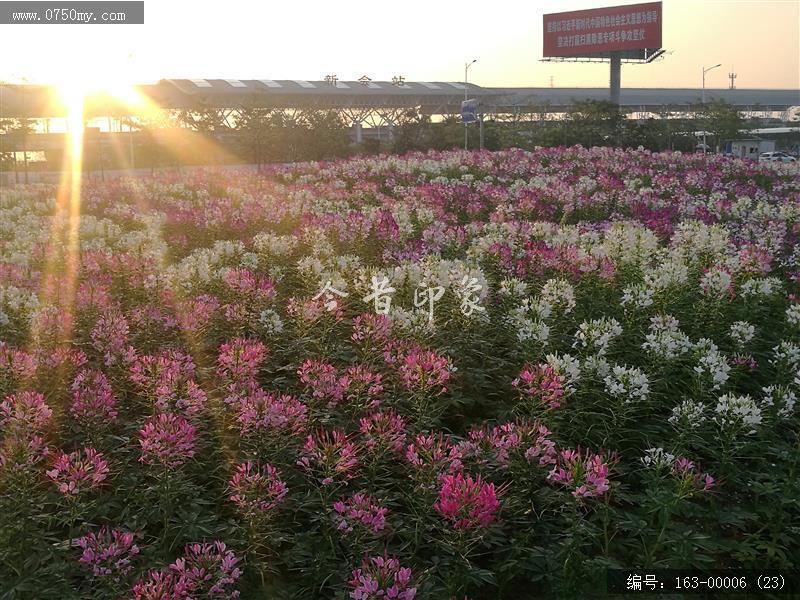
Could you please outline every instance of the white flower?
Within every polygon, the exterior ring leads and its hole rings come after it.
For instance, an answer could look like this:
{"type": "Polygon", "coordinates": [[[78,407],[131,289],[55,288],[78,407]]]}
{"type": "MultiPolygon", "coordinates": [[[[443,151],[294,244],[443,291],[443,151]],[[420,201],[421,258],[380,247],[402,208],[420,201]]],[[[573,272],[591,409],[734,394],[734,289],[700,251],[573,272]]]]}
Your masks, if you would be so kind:
{"type": "Polygon", "coordinates": [[[726,394],[718,398],[715,410],[714,420],[724,428],[738,428],[740,427],[751,428],[748,434],[756,433],[754,427],[762,422],[761,410],[756,403],[749,395],[737,396],[730,394],[726,394]]]}
{"type": "Polygon", "coordinates": [[[649,288],[644,284],[635,284],[637,285],[627,287],[623,289],[623,295],[620,302],[622,306],[633,306],[637,308],[645,308],[653,304],[654,289],[649,288]]]}
{"type": "Polygon", "coordinates": [[[644,455],[640,460],[646,467],[659,468],[670,467],[673,463],[675,459],[675,455],[665,452],[663,448],[659,447],[657,448],[651,448],[646,450],[644,455]]]}
{"type": "Polygon", "coordinates": [[[717,346],[710,340],[703,338],[695,342],[695,350],[698,356],[698,365],[694,367],[694,371],[699,375],[710,381],[713,390],[718,390],[726,383],[729,377],[730,367],[725,356],[720,353],[717,346]]]}
{"type": "Polygon", "coordinates": [[[573,286],[565,280],[561,279],[550,279],[544,285],[541,292],[541,299],[553,307],[558,307],[563,309],[563,313],[567,314],[575,308],[576,304],[573,286]]]}
{"type": "Polygon", "coordinates": [[[259,323],[264,327],[268,334],[273,335],[281,333],[283,331],[284,327],[283,321],[277,312],[271,309],[266,309],[260,312],[259,323]]]}
{"type": "Polygon", "coordinates": [[[736,346],[741,349],[749,342],[752,340],[755,334],[755,327],[751,324],[745,321],[737,321],[731,324],[729,332],[731,338],[736,346]]]}
{"type": "Polygon", "coordinates": [[[771,362],[774,364],[782,364],[787,366],[793,370],[797,370],[800,365],[800,348],[793,342],[786,340],[779,342],[779,345],[773,348],[774,356],[775,357],[771,362]]]}
{"type": "Polygon", "coordinates": [[[546,361],[555,371],[559,375],[563,376],[566,381],[564,388],[565,393],[571,393],[575,391],[575,386],[580,379],[581,372],[580,361],[568,354],[547,354],[546,361]]]}
{"type": "Polygon", "coordinates": [[[658,359],[668,360],[676,358],[686,353],[692,346],[689,337],[678,329],[679,322],[672,315],[657,315],[651,318],[650,332],[645,337],[645,341],[641,348],[658,359]]]}
{"type": "Polygon", "coordinates": [[[767,277],[765,278],[757,278],[751,279],[743,283],[740,288],[740,292],[742,296],[746,297],[767,298],[771,296],[779,294],[783,292],[783,284],[781,280],[776,277],[767,277]]]}
{"type": "Polygon", "coordinates": [[[625,403],[629,403],[635,400],[646,400],[649,393],[649,382],[647,376],[640,370],[636,368],[629,368],[617,365],[613,367],[612,374],[605,377],[604,381],[606,392],[615,397],[620,399],[624,399],[625,403]]]}
{"type": "Polygon", "coordinates": [[[701,276],[700,287],[702,294],[708,296],[721,297],[730,292],[732,289],[733,280],[730,272],[722,268],[717,267],[708,271],[701,276]]]}
{"type": "Polygon", "coordinates": [[[601,355],[598,354],[587,357],[582,363],[581,367],[584,372],[588,374],[595,374],[601,377],[605,376],[610,372],[611,368],[607,360],[601,355]]]}
{"type": "Polygon", "coordinates": [[[668,422],[674,426],[680,426],[692,429],[696,428],[706,421],[705,412],[705,405],[701,403],[690,400],[685,400],[673,408],[671,416],[668,418],[668,422]]]}
{"type": "Polygon", "coordinates": [[[777,415],[783,417],[789,416],[793,413],[797,398],[794,392],[784,386],[779,386],[774,385],[762,388],[764,395],[761,401],[761,409],[768,408],[775,409],[777,415]]]}
{"type": "Polygon", "coordinates": [[[506,278],[501,281],[500,285],[499,294],[504,296],[519,297],[525,296],[527,292],[527,284],[523,281],[517,278],[506,278]]]}
{"type": "Polygon", "coordinates": [[[800,326],[800,304],[792,304],[785,311],[787,322],[790,326],[796,327],[800,326]]]}
{"type": "Polygon", "coordinates": [[[606,353],[609,343],[622,334],[623,330],[619,322],[612,318],[603,317],[589,322],[585,321],[581,323],[578,330],[575,335],[575,341],[573,347],[587,348],[601,355],[606,353]]]}

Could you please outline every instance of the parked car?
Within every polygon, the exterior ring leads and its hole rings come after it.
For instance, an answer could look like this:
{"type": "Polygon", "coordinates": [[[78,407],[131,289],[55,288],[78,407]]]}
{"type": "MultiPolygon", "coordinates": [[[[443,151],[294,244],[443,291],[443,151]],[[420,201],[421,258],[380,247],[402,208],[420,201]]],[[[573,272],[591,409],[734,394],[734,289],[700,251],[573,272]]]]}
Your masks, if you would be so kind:
{"type": "Polygon", "coordinates": [[[772,152],[765,152],[759,155],[759,162],[780,162],[787,163],[796,162],[796,158],[784,152],[778,151],[772,152]]]}

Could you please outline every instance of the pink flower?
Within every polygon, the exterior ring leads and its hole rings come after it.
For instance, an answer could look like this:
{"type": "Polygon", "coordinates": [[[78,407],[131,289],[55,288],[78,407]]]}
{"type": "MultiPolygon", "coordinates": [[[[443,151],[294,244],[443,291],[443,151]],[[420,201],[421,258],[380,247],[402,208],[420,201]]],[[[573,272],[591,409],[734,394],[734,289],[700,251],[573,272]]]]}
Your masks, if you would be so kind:
{"type": "Polygon", "coordinates": [[[77,545],[84,550],[79,561],[92,568],[92,572],[95,577],[103,577],[112,576],[116,582],[132,570],[131,562],[140,551],[138,547],[134,542],[134,534],[118,529],[111,529],[103,526],[97,533],[91,532],[77,540],[77,545]]]}
{"type": "Polygon", "coordinates": [[[405,446],[406,436],[406,424],[404,419],[390,408],[388,411],[372,413],[360,419],[360,432],[365,438],[365,447],[371,451],[385,448],[397,452],[402,452],[405,446]]]}
{"type": "Polygon", "coordinates": [[[195,298],[188,299],[176,304],[176,314],[182,330],[189,333],[195,334],[200,333],[207,328],[220,304],[219,300],[216,297],[208,295],[202,295],[195,298]]]}
{"type": "Polygon", "coordinates": [[[244,382],[255,381],[260,367],[268,355],[268,348],[258,340],[251,340],[243,338],[236,338],[220,346],[217,362],[218,366],[217,371],[218,375],[228,381],[237,385],[244,382]]]}
{"type": "Polygon", "coordinates": [[[562,451],[558,454],[556,464],[547,478],[568,487],[574,488],[571,494],[577,498],[601,496],[610,489],[609,476],[609,465],[603,459],[602,455],[589,453],[584,459],[581,454],[580,449],[576,450],[567,449],[562,451]]]}
{"type": "Polygon", "coordinates": [[[479,476],[473,480],[471,476],[464,476],[461,472],[454,475],[445,475],[442,479],[438,499],[434,505],[434,509],[445,518],[450,521],[455,529],[466,529],[483,528],[494,522],[501,505],[494,484],[484,483],[479,476]]]}
{"type": "Polygon", "coordinates": [[[274,508],[283,501],[288,492],[288,488],[282,480],[276,468],[271,465],[267,464],[260,468],[252,462],[248,461],[237,466],[236,471],[228,483],[229,487],[234,493],[230,496],[230,500],[236,504],[243,513],[250,514],[268,511],[274,508]]]}
{"type": "Polygon", "coordinates": [[[11,379],[13,382],[32,378],[35,376],[38,365],[38,361],[36,357],[24,351],[13,348],[9,346],[4,342],[0,341],[0,376],[11,379]]]}
{"type": "Polygon", "coordinates": [[[42,437],[33,434],[30,438],[11,436],[5,440],[0,451],[0,470],[10,470],[16,472],[22,472],[31,470],[35,468],[49,456],[50,452],[49,448],[46,446],[42,437]]]}
{"type": "Polygon", "coordinates": [[[51,469],[46,471],[46,475],[57,485],[59,491],[66,496],[76,496],[83,492],[99,487],[106,478],[109,472],[108,464],[101,453],[90,447],[86,447],[68,454],[61,452],[56,458],[51,469]]]}
{"type": "Polygon", "coordinates": [[[104,426],[115,421],[117,417],[116,400],[107,377],[101,371],[91,370],[83,370],[75,378],[72,385],[72,404],[69,410],[77,420],[85,425],[104,426]]]}
{"type": "Polygon", "coordinates": [[[357,453],[357,448],[341,430],[334,430],[330,433],[321,429],[316,436],[309,434],[302,450],[301,457],[297,462],[298,466],[308,470],[315,470],[322,475],[321,481],[322,485],[329,485],[338,477],[348,480],[354,477],[359,464],[357,453]]]}
{"type": "Polygon", "coordinates": [[[316,300],[312,299],[305,299],[299,300],[293,297],[287,300],[287,314],[300,322],[303,326],[307,326],[318,320],[326,317],[331,318],[337,322],[343,320],[344,316],[343,310],[340,302],[335,302],[336,306],[333,310],[326,309],[326,300],[322,297],[316,300]]]}
{"type": "Polygon", "coordinates": [[[447,391],[447,384],[455,370],[449,359],[434,352],[419,349],[411,352],[405,356],[399,367],[399,375],[404,386],[411,391],[417,391],[434,394],[441,394],[447,391]]]}
{"type": "Polygon", "coordinates": [[[358,316],[353,319],[353,332],[351,336],[351,340],[358,345],[368,349],[381,349],[391,336],[392,322],[390,318],[385,315],[381,315],[372,313],[365,313],[358,316]]]}
{"type": "Polygon", "coordinates": [[[336,368],[331,364],[316,360],[306,359],[297,371],[300,381],[311,391],[314,398],[323,399],[328,400],[328,405],[332,407],[341,402],[344,395],[344,385],[346,381],[341,381],[337,374],[336,368]]]}
{"type": "Polygon", "coordinates": [[[373,534],[377,534],[385,529],[385,519],[388,509],[377,504],[373,498],[359,491],[348,498],[342,499],[334,503],[333,507],[336,514],[335,520],[337,525],[337,530],[346,533],[352,533],[355,527],[366,530],[373,534]]]}
{"type": "Polygon", "coordinates": [[[442,433],[426,435],[422,434],[416,436],[412,442],[407,447],[405,456],[408,462],[414,467],[431,471],[437,474],[446,471],[456,472],[462,468],[461,455],[460,449],[454,446],[450,440],[444,437],[442,433]]]}
{"type": "Polygon", "coordinates": [[[192,598],[193,586],[184,578],[174,573],[167,571],[152,570],[135,584],[132,591],[134,595],[135,600],[189,600],[192,598]]]}
{"type": "Polygon", "coordinates": [[[31,434],[40,434],[45,432],[50,426],[52,419],[52,409],[46,404],[43,394],[33,391],[23,391],[7,396],[0,404],[0,425],[5,431],[6,436],[18,436],[25,437],[31,434]]]}
{"type": "Polygon", "coordinates": [[[532,424],[525,422],[512,422],[499,425],[487,430],[485,426],[481,428],[470,431],[467,440],[458,446],[464,457],[473,456],[483,463],[490,459],[498,463],[501,469],[507,468],[512,452],[521,452],[527,461],[538,459],[539,465],[554,464],[556,452],[554,442],[548,438],[551,432],[541,422],[537,421],[532,424]]]}
{"type": "Polygon", "coordinates": [[[382,383],[382,375],[369,370],[366,365],[359,364],[350,367],[345,371],[345,375],[340,380],[340,384],[344,389],[344,394],[347,401],[362,406],[367,406],[374,407],[380,404],[379,397],[385,389],[382,383]]]}
{"type": "Polygon", "coordinates": [[[166,468],[175,468],[182,465],[195,454],[195,444],[196,428],[187,421],[183,416],[173,413],[161,413],[149,419],[139,433],[141,452],[140,461],[146,464],[155,465],[161,465],[166,468]]]}
{"type": "Polygon", "coordinates": [[[241,434],[245,436],[269,431],[280,432],[290,435],[296,435],[304,431],[307,420],[308,409],[302,402],[290,395],[275,395],[265,392],[262,388],[257,388],[238,400],[238,413],[237,418],[241,434]]]}
{"type": "Polygon", "coordinates": [[[235,582],[243,572],[236,566],[239,560],[232,551],[228,550],[223,542],[216,540],[213,544],[207,543],[202,544],[198,543],[186,545],[183,556],[170,565],[170,570],[177,575],[191,592],[190,598],[197,598],[234,599],[239,597],[240,593],[234,589],[235,582]]]}
{"type": "Polygon", "coordinates": [[[164,412],[178,411],[191,418],[199,415],[204,408],[207,398],[205,393],[196,382],[194,378],[196,368],[192,357],[178,349],[166,349],[155,355],[136,356],[129,369],[130,378],[143,393],[152,400],[157,410],[164,412]]]}
{"type": "Polygon", "coordinates": [[[264,276],[243,268],[241,269],[228,269],[223,276],[223,280],[231,290],[246,297],[251,297],[260,302],[273,300],[276,294],[273,282],[264,276]]]}
{"type": "Polygon", "coordinates": [[[349,596],[353,600],[413,600],[416,595],[416,587],[411,587],[412,575],[411,569],[401,567],[397,558],[384,555],[367,557],[362,562],[361,568],[353,570],[349,584],[352,589],[349,596]]]}
{"type": "Polygon", "coordinates": [[[709,491],[715,484],[715,479],[708,473],[700,473],[696,467],[695,463],[683,457],[680,457],[675,460],[673,467],[673,472],[679,478],[682,483],[691,488],[695,488],[702,491],[709,491]]]}
{"type": "Polygon", "coordinates": [[[512,385],[520,390],[525,398],[533,400],[536,404],[548,409],[555,409],[561,406],[564,390],[565,378],[557,373],[550,365],[542,364],[533,366],[526,364],[518,377],[512,381],[512,385]]]}
{"type": "Polygon", "coordinates": [[[83,365],[88,361],[84,351],[70,347],[60,346],[55,348],[49,349],[41,348],[37,350],[36,357],[40,369],[61,370],[68,372],[72,372],[83,365]]]}
{"type": "Polygon", "coordinates": [[[123,315],[115,312],[109,312],[98,319],[91,333],[93,347],[103,355],[106,366],[111,366],[120,362],[128,345],[129,326],[127,321],[123,315]]]}

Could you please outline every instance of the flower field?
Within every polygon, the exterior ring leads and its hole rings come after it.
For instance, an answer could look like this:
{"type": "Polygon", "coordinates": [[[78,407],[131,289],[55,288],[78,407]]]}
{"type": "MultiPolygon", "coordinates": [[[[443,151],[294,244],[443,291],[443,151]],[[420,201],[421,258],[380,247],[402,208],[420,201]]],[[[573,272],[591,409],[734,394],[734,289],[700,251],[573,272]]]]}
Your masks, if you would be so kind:
{"type": "Polygon", "coordinates": [[[35,184],[0,191],[0,598],[339,598],[366,599],[584,597],[604,587],[606,568],[800,568],[800,286],[800,179],[796,173],[720,157],[578,148],[434,153],[273,167],[267,172],[198,172],[83,184],[79,205],[65,189],[35,184]]]}

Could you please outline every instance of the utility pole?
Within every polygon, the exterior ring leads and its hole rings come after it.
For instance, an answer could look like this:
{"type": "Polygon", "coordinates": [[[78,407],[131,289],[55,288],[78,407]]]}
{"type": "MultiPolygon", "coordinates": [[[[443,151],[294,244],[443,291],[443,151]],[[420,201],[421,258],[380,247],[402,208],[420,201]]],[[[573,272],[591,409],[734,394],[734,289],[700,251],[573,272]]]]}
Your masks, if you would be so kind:
{"type": "Polygon", "coordinates": [[[730,85],[729,89],[735,89],[735,79],[737,78],[737,74],[733,71],[728,74],[728,76],[730,80],[730,85]]]}
{"type": "MultiPolygon", "coordinates": [[[[721,66],[721,64],[717,64],[707,68],[702,68],[702,91],[701,102],[704,109],[705,101],[705,76],[707,72],[713,69],[721,66]]],[[[706,135],[705,126],[703,126],[703,152],[706,153],[706,135]]]]}
{"type": "MultiPolygon", "coordinates": [[[[477,58],[472,61],[468,63],[465,63],[464,74],[464,101],[466,102],[468,99],[468,89],[467,85],[468,77],[468,68],[477,61],[477,58]]],[[[464,147],[466,151],[468,148],[468,123],[465,122],[464,147]]]]}

